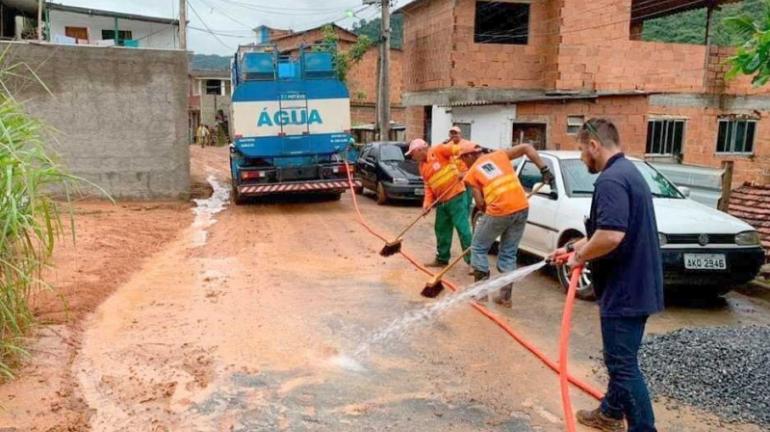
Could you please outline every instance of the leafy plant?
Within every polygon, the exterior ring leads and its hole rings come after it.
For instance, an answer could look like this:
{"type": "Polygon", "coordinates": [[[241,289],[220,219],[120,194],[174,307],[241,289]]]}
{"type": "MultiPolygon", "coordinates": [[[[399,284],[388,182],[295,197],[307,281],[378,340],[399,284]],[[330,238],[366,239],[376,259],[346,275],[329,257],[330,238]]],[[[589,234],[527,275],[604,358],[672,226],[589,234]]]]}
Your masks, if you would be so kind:
{"type": "Polygon", "coordinates": [[[348,51],[343,51],[339,49],[339,39],[333,25],[325,25],[322,30],[323,38],[319,50],[332,53],[337,76],[340,81],[346,82],[348,73],[352,65],[359,62],[372,45],[371,39],[365,35],[359,36],[357,40],[348,51]]]}
{"type": "Polygon", "coordinates": [[[45,144],[46,133],[43,124],[26,113],[20,103],[13,98],[7,82],[32,75],[37,79],[32,70],[23,64],[7,64],[7,50],[0,54],[0,374],[10,378],[14,360],[25,352],[22,346],[22,339],[34,321],[29,305],[30,296],[34,290],[44,286],[39,277],[41,271],[50,258],[55,242],[62,231],[60,205],[50,194],[53,189],[68,191],[70,177],[49,157],[45,144]],[[23,74],[17,71],[26,68],[23,74]]]}
{"type": "Polygon", "coordinates": [[[765,11],[757,16],[742,15],[726,18],[724,23],[736,37],[746,38],[747,42],[738,48],[736,55],[729,58],[728,62],[733,66],[726,76],[729,80],[741,74],[752,76],[752,84],[756,87],[762,86],[770,82],[770,0],[764,0],[765,11]]]}

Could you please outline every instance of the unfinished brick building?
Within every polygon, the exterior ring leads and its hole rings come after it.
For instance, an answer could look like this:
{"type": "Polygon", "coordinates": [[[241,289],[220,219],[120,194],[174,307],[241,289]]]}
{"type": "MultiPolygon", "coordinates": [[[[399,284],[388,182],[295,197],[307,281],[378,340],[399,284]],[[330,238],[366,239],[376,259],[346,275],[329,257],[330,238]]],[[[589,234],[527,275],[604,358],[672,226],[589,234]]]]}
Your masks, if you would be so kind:
{"type": "MultiPolygon", "coordinates": [[[[351,123],[355,125],[375,123],[376,113],[376,85],[378,73],[378,46],[372,46],[358,63],[352,65],[348,73],[347,84],[350,93],[351,109],[351,123]]],[[[311,45],[320,43],[323,39],[323,26],[300,32],[276,29],[263,26],[256,29],[258,42],[275,44],[282,53],[290,54],[296,52],[301,45],[311,45]]],[[[391,107],[391,116],[394,121],[401,123],[405,121],[404,108],[401,103],[402,83],[402,51],[398,49],[391,49],[391,79],[390,83],[391,107]]],[[[358,35],[341,27],[334,25],[340,49],[345,51],[351,48],[357,41],[358,35]]]]}
{"type": "Polygon", "coordinates": [[[407,136],[443,140],[451,124],[459,125],[471,139],[489,147],[502,147],[527,141],[542,149],[576,149],[574,134],[584,120],[594,116],[606,116],[618,124],[625,149],[630,154],[659,160],[718,167],[723,160],[735,160],[734,186],[746,181],[770,184],[770,88],[753,89],[748,78],[726,81],[724,61],[733,49],[708,45],[709,29],[703,45],[641,41],[641,30],[647,20],[697,8],[713,9],[735,0],[516,0],[494,1],[468,0],[417,0],[400,9],[404,14],[404,103],[407,107],[407,136]]]}

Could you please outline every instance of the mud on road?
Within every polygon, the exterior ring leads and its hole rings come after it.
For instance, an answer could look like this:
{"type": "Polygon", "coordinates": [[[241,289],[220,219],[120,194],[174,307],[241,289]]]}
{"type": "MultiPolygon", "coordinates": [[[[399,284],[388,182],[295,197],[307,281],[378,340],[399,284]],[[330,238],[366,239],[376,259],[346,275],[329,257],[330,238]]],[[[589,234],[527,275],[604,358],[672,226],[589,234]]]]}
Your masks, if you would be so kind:
{"type": "MultiPolygon", "coordinates": [[[[131,265],[124,264],[137,255],[105,256],[100,268],[134,268],[113,283],[116,290],[77,326],[43,326],[36,344],[51,347],[48,353],[35,352],[28,368],[22,370],[20,380],[0,387],[0,403],[10,408],[0,414],[0,427],[15,427],[20,430],[189,431],[315,431],[409,430],[430,431],[563,431],[557,377],[490,322],[464,306],[404,338],[373,349],[361,372],[343,369],[329,360],[354,349],[360,341],[398,316],[430,302],[418,295],[427,280],[398,256],[384,259],[376,253],[383,245],[355,224],[350,195],[339,201],[312,202],[289,200],[240,206],[223,205],[228,183],[226,149],[202,149],[192,148],[194,176],[198,185],[210,178],[215,199],[200,203],[197,215],[188,208],[157,217],[173,219],[175,225],[164,228],[165,236],[150,234],[157,246],[131,265]],[[46,397],[42,405],[33,403],[35,397],[46,397]]],[[[548,272],[539,272],[516,287],[514,309],[497,312],[554,358],[563,294],[548,272]]],[[[702,310],[677,304],[649,323],[651,332],[663,332],[686,326],[767,323],[770,309],[766,301],[732,293],[724,304],[702,310]]],[[[598,324],[595,305],[581,302],[576,307],[571,361],[575,375],[601,388],[604,381],[595,358],[599,355],[598,324]]],[[[715,416],[659,401],[656,405],[661,431],[759,431],[755,425],[719,425],[715,416]]],[[[365,215],[380,228],[393,234],[420,210],[411,206],[377,206],[368,197],[359,197],[365,215]]],[[[430,220],[425,220],[403,246],[427,262],[432,258],[433,242],[430,220]]],[[[449,277],[463,286],[471,280],[462,264],[449,277]]],[[[592,407],[595,401],[573,390],[575,407],[592,407]]],[[[146,242],[141,226],[122,236],[146,242]]],[[[102,236],[95,235],[88,241],[97,244],[102,236]]]]}

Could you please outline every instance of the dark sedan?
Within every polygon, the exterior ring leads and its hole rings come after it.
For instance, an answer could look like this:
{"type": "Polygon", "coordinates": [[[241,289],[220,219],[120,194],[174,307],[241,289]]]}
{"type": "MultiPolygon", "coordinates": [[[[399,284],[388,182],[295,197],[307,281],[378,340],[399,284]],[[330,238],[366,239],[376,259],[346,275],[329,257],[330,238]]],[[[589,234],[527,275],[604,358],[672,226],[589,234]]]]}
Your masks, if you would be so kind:
{"type": "Polygon", "coordinates": [[[362,149],[356,164],[356,174],[361,181],[364,189],[375,191],[377,204],[384,204],[389,200],[422,200],[424,196],[424,184],[420,175],[417,165],[414,161],[407,159],[404,155],[409,145],[403,142],[375,142],[365,145],[362,149]]]}

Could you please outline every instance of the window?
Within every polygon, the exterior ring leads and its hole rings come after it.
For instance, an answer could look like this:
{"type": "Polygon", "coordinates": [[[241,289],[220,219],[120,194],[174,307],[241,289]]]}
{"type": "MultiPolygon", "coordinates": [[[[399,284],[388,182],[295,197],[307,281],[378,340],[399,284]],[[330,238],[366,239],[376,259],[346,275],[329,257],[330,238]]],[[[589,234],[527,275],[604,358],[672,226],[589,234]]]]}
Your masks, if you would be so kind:
{"type": "Polygon", "coordinates": [[[546,124],[542,123],[514,123],[512,127],[512,145],[525,144],[529,144],[533,146],[538,150],[546,150],[546,124]]]}
{"type": "Polygon", "coordinates": [[[474,43],[499,44],[513,44],[524,45],[528,44],[529,25],[530,5],[526,3],[518,3],[495,1],[477,1],[475,12],[474,43]]]}
{"type": "Polygon", "coordinates": [[[222,95],[222,80],[214,80],[210,79],[205,81],[206,95],[222,95]]]}
{"type": "Polygon", "coordinates": [[[656,155],[667,155],[676,156],[682,154],[682,146],[684,134],[685,121],[674,119],[656,119],[648,121],[646,151],[647,154],[656,155]]]}
{"type": "Polygon", "coordinates": [[[576,135],[584,123],[584,116],[567,116],[567,134],[576,135]]]}
{"type": "MultiPolygon", "coordinates": [[[[592,196],[594,189],[594,184],[599,174],[591,174],[580,159],[567,159],[561,161],[561,168],[567,194],[570,196],[592,196]]],[[[675,186],[670,182],[659,172],[645,162],[641,161],[633,161],[633,163],[642,175],[649,187],[654,198],[681,199],[684,198],[675,186]]]]}
{"type": "Polygon", "coordinates": [[[381,145],[380,148],[380,161],[405,161],[404,151],[398,146],[394,145],[381,145]]]}
{"type": "Polygon", "coordinates": [[[749,154],[753,153],[753,147],[756,130],[756,120],[738,120],[720,119],[717,140],[717,153],[736,153],[749,154]]]}
{"type": "MultiPolygon", "coordinates": [[[[124,45],[124,41],[133,39],[132,36],[132,32],[128,30],[118,30],[118,37],[115,44],[122,46],[124,45]]],[[[102,39],[105,40],[115,39],[115,30],[102,30],[101,33],[102,39]]]]}
{"type": "Polygon", "coordinates": [[[456,123],[452,126],[460,127],[463,138],[470,140],[471,138],[471,123],[456,123]]]}
{"type": "MultiPolygon", "coordinates": [[[[523,166],[519,174],[519,179],[520,183],[525,190],[528,191],[532,190],[535,184],[542,182],[542,175],[539,168],[531,161],[525,161],[523,166]]],[[[551,161],[545,158],[544,161],[549,168],[553,171],[553,167],[551,161]]]]}

